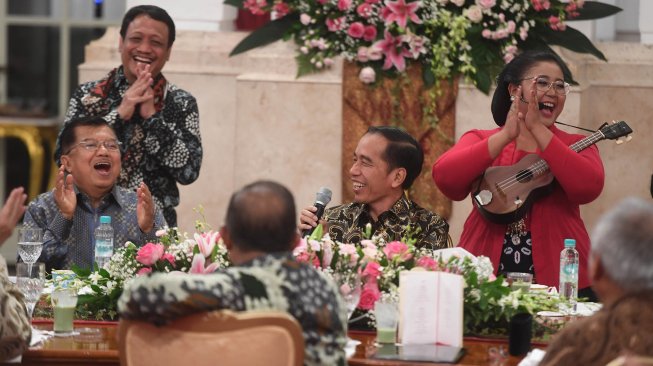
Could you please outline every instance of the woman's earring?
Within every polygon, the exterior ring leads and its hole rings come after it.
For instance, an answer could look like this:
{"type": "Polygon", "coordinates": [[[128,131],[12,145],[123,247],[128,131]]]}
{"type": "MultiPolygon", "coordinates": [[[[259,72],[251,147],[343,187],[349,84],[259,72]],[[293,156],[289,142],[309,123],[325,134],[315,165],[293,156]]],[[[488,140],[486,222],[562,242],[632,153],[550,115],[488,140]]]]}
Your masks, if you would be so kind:
{"type": "Polygon", "coordinates": [[[511,101],[513,101],[517,98],[513,95],[511,95],[510,98],[511,101]]]}

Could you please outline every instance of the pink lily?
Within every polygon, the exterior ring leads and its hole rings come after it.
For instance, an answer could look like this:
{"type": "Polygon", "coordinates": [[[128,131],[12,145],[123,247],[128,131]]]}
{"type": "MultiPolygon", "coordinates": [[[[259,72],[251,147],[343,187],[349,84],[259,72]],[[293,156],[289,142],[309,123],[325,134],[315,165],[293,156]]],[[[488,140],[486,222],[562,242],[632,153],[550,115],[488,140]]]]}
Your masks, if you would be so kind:
{"type": "Polygon", "coordinates": [[[205,267],[206,260],[204,256],[200,255],[194,255],[190,270],[190,274],[206,274],[215,272],[219,268],[219,263],[215,262],[210,264],[209,266],[205,267]]]}
{"type": "Polygon", "coordinates": [[[395,21],[399,25],[401,29],[405,29],[407,24],[407,20],[410,19],[413,23],[420,24],[422,23],[415,12],[419,7],[422,4],[418,1],[407,3],[403,0],[392,1],[386,0],[385,3],[386,7],[390,10],[390,14],[386,14],[385,20],[385,24],[388,25],[395,21]]]}
{"type": "Polygon", "coordinates": [[[380,49],[384,53],[385,57],[383,68],[385,70],[389,69],[394,65],[400,72],[404,71],[406,66],[404,57],[410,56],[409,50],[405,49],[402,44],[403,42],[403,36],[394,37],[387,29],[384,34],[384,39],[373,44],[373,47],[380,49]]]}
{"type": "Polygon", "coordinates": [[[219,232],[208,231],[210,232],[199,234],[195,233],[194,238],[199,247],[200,253],[205,257],[209,257],[213,251],[216,244],[220,238],[219,232]]]}

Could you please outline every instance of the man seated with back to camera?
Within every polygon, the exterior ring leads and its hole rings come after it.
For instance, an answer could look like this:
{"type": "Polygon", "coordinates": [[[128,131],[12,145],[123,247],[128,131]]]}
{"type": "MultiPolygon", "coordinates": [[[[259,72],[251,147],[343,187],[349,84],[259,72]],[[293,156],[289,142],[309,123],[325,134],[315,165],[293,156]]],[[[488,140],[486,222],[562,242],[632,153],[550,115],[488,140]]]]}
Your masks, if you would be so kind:
{"type": "MultiPolygon", "coordinates": [[[[0,362],[8,361],[20,355],[28,348],[31,335],[30,317],[27,312],[22,291],[9,279],[5,258],[0,254],[0,362]]],[[[0,212],[0,248],[5,240],[11,236],[16,224],[26,210],[25,203],[27,196],[24,192],[24,188],[20,187],[12,190],[0,212]]]]}
{"type": "Polygon", "coordinates": [[[62,149],[61,164],[54,189],[40,195],[30,203],[24,218],[24,226],[41,228],[44,232],[44,245],[39,261],[45,263],[48,273],[52,269],[69,269],[73,264],[85,268],[92,268],[94,261],[94,230],[99,224],[99,216],[112,216],[111,224],[114,230],[114,248],[124,245],[126,241],[133,241],[137,246],[156,239],[155,231],[166,224],[161,212],[155,205],[147,185],[142,183],[135,192],[117,186],[116,182],[121,170],[121,157],[120,144],[113,130],[105,120],[98,116],[75,119],[64,125],[60,134],[60,138],[62,149]]]}
{"type": "Polygon", "coordinates": [[[653,356],[653,286],[653,204],[640,199],[630,198],[620,203],[597,222],[592,236],[589,263],[589,273],[593,283],[592,287],[603,304],[603,308],[593,315],[570,323],[553,339],[540,366],[587,365],[605,365],[621,356],[653,356]]]}
{"type": "Polygon", "coordinates": [[[211,274],[171,276],[162,272],[135,278],[125,290],[118,303],[121,319],[139,319],[162,325],[182,316],[199,312],[226,309],[238,311],[259,310],[276,310],[288,313],[297,319],[302,328],[305,342],[305,365],[345,365],[344,348],[346,341],[345,307],[333,282],[311,266],[297,262],[291,252],[299,240],[296,228],[296,215],[294,198],[287,188],[275,182],[259,181],[246,186],[231,196],[226,215],[226,224],[221,230],[221,235],[227,248],[233,266],[211,274]]]}
{"type": "MultiPolygon", "coordinates": [[[[404,192],[408,190],[421,172],[424,158],[423,152],[419,144],[410,134],[399,128],[387,126],[372,126],[360,140],[356,148],[350,173],[354,194],[354,202],[326,209],[322,220],[326,222],[327,232],[333,240],[345,243],[358,243],[362,240],[366,225],[370,224],[372,228],[372,235],[380,235],[387,241],[401,240],[409,226],[418,232],[413,236],[417,246],[438,249],[449,247],[451,243],[448,233],[448,223],[438,215],[421,207],[409,199],[404,192]]],[[[299,229],[306,230],[318,225],[318,218],[315,214],[317,208],[313,206],[301,210],[299,229]]]]}

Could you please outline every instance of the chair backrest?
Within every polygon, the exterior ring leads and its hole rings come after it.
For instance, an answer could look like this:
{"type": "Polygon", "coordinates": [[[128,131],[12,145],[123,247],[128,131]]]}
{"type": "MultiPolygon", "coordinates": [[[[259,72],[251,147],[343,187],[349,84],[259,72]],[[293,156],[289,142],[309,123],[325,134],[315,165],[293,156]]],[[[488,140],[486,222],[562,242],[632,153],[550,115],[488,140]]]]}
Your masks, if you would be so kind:
{"type": "Polygon", "coordinates": [[[122,366],[136,366],[187,365],[196,366],[213,365],[257,365],[286,366],[303,365],[304,357],[304,342],[301,326],[292,316],[281,312],[235,312],[226,310],[195,314],[181,318],[167,325],[160,327],[141,321],[121,320],[119,334],[120,361],[122,366]]]}

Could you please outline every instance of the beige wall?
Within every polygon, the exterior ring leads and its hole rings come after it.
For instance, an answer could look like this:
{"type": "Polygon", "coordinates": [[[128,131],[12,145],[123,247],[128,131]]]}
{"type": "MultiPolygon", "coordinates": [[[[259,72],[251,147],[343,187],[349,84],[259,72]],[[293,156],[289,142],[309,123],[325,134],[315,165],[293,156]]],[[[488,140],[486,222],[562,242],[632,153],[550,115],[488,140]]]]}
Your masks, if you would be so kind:
{"type": "MultiPolygon", "coordinates": [[[[333,203],[340,202],[340,163],[342,102],[341,97],[341,71],[339,67],[324,73],[296,79],[292,43],[279,43],[230,59],[227,54],[244,35],[240,33],[187,32],[179,33],[170,61],[164,70],[170,80],[193,94],[198,99],[202,137],[205,150],[201,175],[196,183],[181,188],[182,202],[178,209],[182,230],[190,230],[197,216],[191,210],[199,204],[204,205],[208,222],[218,228],[222,222],[228,199],[232,191],[256,179],[274,179],[287,185],[293,192],[300,207],[312,203],[318,187],[327,186],[334,191],[333,203]]],[[[653,154],[645,146],[652,131],[648,119],[653,109],[653,51],[650,47],[637,44],[598,44],[611,61],[608,65],[580,55],[564,53],[581,85],[570,94],[561,121],[594,129],[605,120],[626,120],[635,131],[632,143],[618,146],[610,142],[600,142],[599,147],[606,167],[606,186],[600,198],[581,210],[589,228],[600,214],[626,195],[649,197],[648,188],[653,167],[653,154]]],[[[457,137],[470,128],[490,128],[494,126],[489,112],[490,98],[468,85],[462,85],[457,103],[457,137]]],[[[83,81],[97,78],[118,64],[116,29],[108,31],[106,37],[88,46],[86,61],[81,67],[80,77],[83,81]]],[[[455,203],[450,223],[454,242],[458,241],[463,222],[471,208],[469,201],[455,203]]]]}

